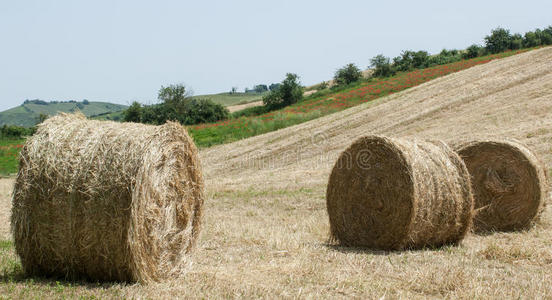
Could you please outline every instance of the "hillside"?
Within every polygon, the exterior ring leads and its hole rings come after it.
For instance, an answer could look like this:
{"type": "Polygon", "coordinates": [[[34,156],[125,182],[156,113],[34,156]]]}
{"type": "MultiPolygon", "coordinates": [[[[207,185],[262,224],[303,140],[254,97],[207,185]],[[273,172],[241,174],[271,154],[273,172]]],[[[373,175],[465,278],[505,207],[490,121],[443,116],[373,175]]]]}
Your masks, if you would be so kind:
{"type": "MultiPolygon", "coordinates": [[[[498,298],[537,297],[552,294],[552,275],[549,271],[552,263],[552,212],[549,206],[537,227],[526,233],[504,233],[487,236],[470,235],[461,246],[435,250],[383,253],[326,246],[329,228],[325,207],[325,192],[328,176],[338,154],[359,136],[367,134],[383,134],[401,137],[439,138],[450,142],[480,136],[517,138],[530,146],[544,161],[549,171],[552,163],[552,48],[548,47],[488,63],[446,76],[390,96],[295,126],[232,143],[201,150],[209,198],[205,223],[210,224],[200,240],[201,252],[211,249],[208,255],[199,255],[192,279],[211,278],[215,282],[224,282],[214,292],[233,292],[242,295],[295,295],[299,297],[315,296],[323,288],[325,297],[394,298],[440,297],[449,298],[498,298]]],[[[188,281],[183,289],[192,288],[200,281],[188,281]]]]}
{"type": "Polygon", "coordinates": [[[73,112],[79,110],[84,114],[89,117],[121,111],[127,107],[122,105],[104,102],[48,102],[32,100],[31,101],[27,101],[19,106],[0,112],[0,126],[5,125],[15,125],[28,127],[33,126],[38,122],[40,114],[53,115],[57,114],[59,112],[73,112]]]}
{"type": "Polygon", "coordinates": [[[202,99],[209,99],[216,103],[221,104],[224,106],[231,106],[241,104],[245,104],[247,103],[261,100],[265,93],[258,94],[256,93],[241,93],[237,92],[235,93],[227,93],[209,94],[193,96],[193,98],[202,99]]]}

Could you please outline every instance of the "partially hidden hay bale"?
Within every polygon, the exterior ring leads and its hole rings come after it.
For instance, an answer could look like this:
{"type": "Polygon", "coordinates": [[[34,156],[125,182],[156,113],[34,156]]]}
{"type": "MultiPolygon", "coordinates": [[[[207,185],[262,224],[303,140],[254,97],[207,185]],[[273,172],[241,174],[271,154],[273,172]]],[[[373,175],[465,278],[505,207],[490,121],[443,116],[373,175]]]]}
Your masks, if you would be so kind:
{"type": "Polygon", "coordinates": [[[384,250],[397,250],[439,246],[458,243],[470,228],[473,212],[473,201],[467,169],[456,153],[441,141],[431,142],[390,138],[378,136],[367,136],[357,140],[340,155],[331,173],[327,189],[327,207],[330,223],[331,239],[345,246],[353,246],[384,250]]]}
{"type": "Polygon", "coordinates": [[[20,257],[24,271],[29,275],[51,276],[106,281],[137,281],[141,282],[160,281],[182,275],[190,264],[189,253],[195,244],[200,228],[203,203],[203,180],[196,147],[182,126],[171,122],[161,126],[88,120],[81,114],[63,114],[48,119],[38,127],[37,133],[28,139],[20,154],[20,169],[15,183],[11,223],[17,253],[20,257]]]}
{"type": "Polygon", "coordinates": [[[523,230],[529,228],[537,218],[543,207],[547,186],[545,172],[543,166],[534,154],[527,147],[516,141],[496,140],[482,140],[458,144],[455,149],[464,161],[470,173],[475,206],[474,231],[478,232],[523,230]]]}

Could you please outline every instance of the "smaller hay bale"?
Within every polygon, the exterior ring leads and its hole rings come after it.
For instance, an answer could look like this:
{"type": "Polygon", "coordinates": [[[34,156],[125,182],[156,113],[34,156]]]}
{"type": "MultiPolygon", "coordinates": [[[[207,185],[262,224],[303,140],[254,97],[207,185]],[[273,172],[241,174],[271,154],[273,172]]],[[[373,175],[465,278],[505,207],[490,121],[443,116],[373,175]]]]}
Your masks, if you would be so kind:
{"type": "Polygon", "coordinates": [[[438,141],[433,142],[399,139],[376,136],[367,136],[357,140],[340,155],[331,173],[327,189],[327,207],[330,223],[331,239],[345,246],[354,246],[385,250],[397,250],[439,246],[458,243],[470,228],[473,212],[473,201],[467,169],[462,161],[455,152],[442,142],[438,141]]]}
{"type": "Polygon", "coordinates": [[[203,179],[196,147],[184,128],[180,124],[169,122],[161,126],[88,120],[80,114],[63,114],[50,118],[38,126],[37,132],[28,139],[20,154],[20,169],[15,183],[12,206],[11,226],[17,252],[27,275],[47,276],[106,281],[133,281],[146,282],[167,280],[183,275],[190,265],[189,252],[193,249],[199,233],[203,206],[203,179]]]}
{"type": "Polygon", "coordinates": [[[519,142],[510,140],[480,140],[460,144],[453,147],[464,161],[470,173],[475,206],[474,231],[478,232],[523,230],[529,228],[537,219],[544,206],[544,201],[547,191],[546,175],[543,166],[533,152],[519,142]]]}

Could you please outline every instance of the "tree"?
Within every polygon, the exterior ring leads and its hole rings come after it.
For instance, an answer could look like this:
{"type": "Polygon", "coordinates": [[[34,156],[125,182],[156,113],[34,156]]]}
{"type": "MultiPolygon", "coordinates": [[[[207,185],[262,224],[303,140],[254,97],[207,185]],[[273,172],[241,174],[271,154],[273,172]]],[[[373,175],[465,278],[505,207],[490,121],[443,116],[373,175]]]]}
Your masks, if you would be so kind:
{"type": "Polygon", "coordinates": [[[278,89],[281,84],[279,83],[273,83],[269,85],[269,90],[272,91],[278,89]]]}
{"type": "Polygon", "coordinates": [[[386,77],[391,76],[395,74],[395,72],[393,68],[390,63],[390,59],[381,54],[380,54],[371,59],[370,63],[371,63],[370,67],[374,68],[374,72],[373,75],[377,77],[386,77]]]}
{"type": "Polygon", "coordinates": [[[523,48],[523,37],[520,35],[522,34],[515,34],[511,36],[510,41],[509,49],[514,50],[520,49],[523,48]]]}
{"type": "Polygon", "coordinates": [[[539,36],[537,33],[533,32],[527,32],[524,37],[523,40],[523,46],[526,48],[535,47],[541,45],[541,41],[539,36]]]}
{"type": "Polygon", "coordinates": [[[478,44],[474,44],[470,46],[466,49],[466,51],[462,54],[462,58],[467,59],[478,57],[481,49],[481,46],[477,45],[478,44]]]}
{"type": "Polygon", "coordinates": [[[355,65],[352,63],[350,63],[345,66],[339,69],[335,72],[334,78],[335,82],[339,85],[347,85],[354,82],[359,81],[362,77],[362,73],[360,69],[355,65]]]}
{"type": "Polygon", "coordinates": [[[202,123],[210,123],[219,121],[227,119],[229,115],[229,112],[227,108],[220,104],[215,103],[209,99],[191,99],[186,102],[186,112],[182,121],[182,123],[186,125],[190,125],[202,123]]]}
{"type": "Polygon", "coordinates": [[[485,36],[485,46],[487,50],[491,53],[497,53],[502,52],[508,50],[511,42],[511,38],[510,31],[503,28],[499,27],[491,31],[491,35],[485,36]]]}
{"type": "Polygon", "coordinates": [[[232,91],[229,93],[234,94],[236,93],[238,88],[236,87],[232,87],[231,90],[232,91]]]}
{"type": "Polygon", "coordinates": [[[288,106],[297,102],[301,100],[303,95],[303,89],[300,84],[298,75],[291,73],[287,73],[285,78],[277,89],[271,90],[271,92],[263,98],[263,102],[268,110],[273,110],[288,106]]]}
{"type": "Polygon", "coordinates": [[[135,122],[137,123],[142,121],[142,108],[139,102],[134,101],[130,106],[130,107],[125,110],[123,114],[123,121],[126,122],[135,122]]]}
{"type": "Polygon", "coordinates": [[[262,93],[268,91],[268,87],[265,85],[263,84],[259,84],[261,85],[256,85],[254,88],[254,90],[258,93],[262,93]]]}
{"type": "Polygon", "coordinates": [[[427,51],[417,51],[412,54],[412,67],[415,69],[424,68],[428,66],[429,55],[427,51]]]}

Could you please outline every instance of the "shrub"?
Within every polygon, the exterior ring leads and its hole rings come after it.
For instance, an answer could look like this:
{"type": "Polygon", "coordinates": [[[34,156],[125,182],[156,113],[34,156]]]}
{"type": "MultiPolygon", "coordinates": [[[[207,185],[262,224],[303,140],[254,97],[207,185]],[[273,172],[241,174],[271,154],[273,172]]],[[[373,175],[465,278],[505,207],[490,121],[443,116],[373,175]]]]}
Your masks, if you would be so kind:
{"type": "Polygon", "coordinates": [[[210,123],[218,121],[227,119],[229,116],[229,111],[225,107],[220,104],[215,103],[209,99],[192,99],[187,101],[185,106],[186,108],[184,117],[181,123],[186,125],[190,125],[202,123],[210,123]]]}
{"type": "Polygon", "coordinates": [[[288,106],[297,102],[302,99],[303,92],[303,88],[300,84],[298,75],[291,73],[287,73],[285,78],[277,89],[271,90],[271,92],[263,98],[263,102],[268,110],[273,110],[288,106]]]}
{"type": "Polygon", "coordinates": [[[340,85],[347,85],[360,80],[362,77],[362,73],[360,69],[355,65],[351,63],[350,63],[336,71],[334,77],[335,82],[340,85]]]}
{"type": "Polygon", "coordinates": [[[523,37],[519,34],[515,34],[511,36],[510,42],[509,49],[514,50],[515,50],[523,48],[523,37]]]}
{"type": "Polygon", "coordinates": [[[527,32],[524,37],[523,40],[523,45],[525,48],[534,47],[541,45],[541,41],[539,35],[538,35],[534,32],[527,32]]]}
{"type": "Polygon", "coordinates": [[[380,54],[371,59],[370,63],[371,63],[370,67],[374,68],[374,72],[373,75],[377,77],[386,77],[394,75],[395,73],[394,69],[390,63],[390,59],[381,54],[380,54]]]}
{"type": "Polygon", "coordinates": [[[167,121],[177,121],[182,124],[187,125],[192,125],[200,123],[215,122],[229,118],[229,112],[223,105],[212,102],[210,99],[193,99],[187,91],[185,86],[179,84],[177,85],[171,85],[167,87],[161,87],[158,97],[162,102],[158,104],[142,106],[135,101],[123,114],[123,120],[127,122],[139,122],[153,124],[163,124],[167,121]]]}
{"type": "Polygon", "coordinates": [[[15,139],[19,139],[25,136],[28,136],[33,134],[35,129],[31,128],[24,127],[13,125],[3,125],[0,129],[0,137],[4,138],[15,139]]]}
{"type": "Polygon", "coordinates": [[[491,31],[491,35],[486,36],[485,39],[486,48],[489,52],[494,54],[508,50],[511,42],[511,38],[510,31],[499,27],[491,31]]]}
{"type": "Polygon", "coordinates": [[[134,101],[129,108],[124,111],[123,116],[123,120],[126,122],[137,122],[135,123],[141,122],[142,118],[142,108],[139,102],[134,101]]]}

